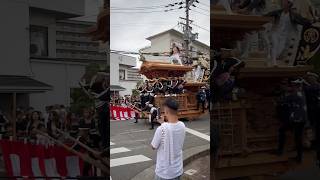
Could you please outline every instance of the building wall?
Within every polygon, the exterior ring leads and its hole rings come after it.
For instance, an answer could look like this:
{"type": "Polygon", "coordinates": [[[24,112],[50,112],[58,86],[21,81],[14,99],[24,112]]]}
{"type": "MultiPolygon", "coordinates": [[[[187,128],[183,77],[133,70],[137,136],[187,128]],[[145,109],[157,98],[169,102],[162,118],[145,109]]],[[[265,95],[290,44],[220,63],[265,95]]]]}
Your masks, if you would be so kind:
{"type": "Polygon", "coordinates": [[[111,74],[110,79],[110,85],[119,85],[119,59],[117,54],[111,53],[110,54],[110,76],[111,74]]]}
{"type": "MultiPolygon", "coordinates": [[[[12,110],[13,104],[13,94],[11,93],[0,93],[0,109],[4,112],[6,117],[7,117],[9,121],[12,120],[12,116],[13,108],[12,110]]],[[[19,108],[21,107],[24,108],[29,106],[29,94],[23,93],[17,93],[16,96],[16,107],[19,108]]]]}
{"type": "Polygon", "coordinates": [[[136,59],[133,57],[121,55],[113,53],[110,53],[110,72],[111,76],[110,77],[110,85],[119,85],[119,71],[120,65],[124,65],[129,67],[133,67],[136,66],[136,59]]]}
{"type": "MultiPolygon", "coordinates": [[[[185,42],[184,41],[182,37],[174,33],[166,33],[155,37],[150,40],[151,42],[151,46],[144,49],[143,52],[147,53],[154,52],[169,52],[171,51],[171,47],[173,43],[177,43],[181,45],[185,42]]],[[[211,49],[207,46],[201,45],[200,43],[194,42],[189,45],[192,46],[194,48],[193,51],[200,51],[209,54],[210,50],[211,49]]],[[[168,57],[166,56],[159,56],[145,55],[145,58],[148,60],[161,60],[168,61],[168,57]]],[[[193,53],[195,57],[197,54],[197,53],[193,53]]]]}
{"type": "Polygon", "coordinates": [[[141,78],[141,77],[138,73],[138,69],[134,69],[133,67],[136,66],[136,58],[128,56],[116,54],[114,53],[110,53],[110,75],[111,73],[110,80],[110,85],[118,85],[123,87],[127,89],[124,91],[120,91],[119,95],[127,95],[132,93],[132,89],[135,89],[137,83],[141,78]],[[119,71],[120,69],[125,70],[125,75],[126,79],[124,80],[120,80],[119,75],[119,71]]]}
{"type": "Polygon", "coordinates": [[[29,7],[26,0],[14,0],[16,1],[8,0],[0,0],[0,20],[2,23],[0,30],[0,54],[1,60],[0,71],[0,75],[21,75],[23,76],[30,75],[29,56],[29,41],[28,43],[29,35],[29,29],[28,31],[29,23],[29,7]],[[10,17],[10,21],[8,21],[8,17],[10,17]]]}
{"type": "Polygon", "coordinates": [[[171,44],[170,45],[171,38],[170,34],[165,34],[161,36],[158,36],[150,40],[151,42],[151,47],[145,50],[144,52],[170,52],[171,44]]]}
{"type": "Polygon", "coordinates": [[[132,94],[132,90],[135,89],[136,89],[136,87],[137,81],[119,81],[119,85],[126,88],[126,90],[122,91],[119,92],[119,95],[122,96],[126,95],[130,95],[132,94]]]}
{"type": "Polygon", "coordinates": [[[91,36],[88,33],[89,29],[93,27],[96,24],[91,22],[76,21],[64,20],[57,22],[56,34],[57,52],[57,58],[62,60],[82,62],[94,62],[100,64],[106,64],[107,57],[106,53],[102,52],[99,42],[91,40],[91,36]]]}
{"type": "Polygon", "coordinates": [[[49,61],[33,60],[31,64],[33,71],[34,76],[32,77],[35,79],[44,82],[53,86],[53,90],[43,93],[36,93],[30,95],[30,105],[36,109],[44,110],[45,106],[55,104],[63,104],[69,107],[70,103],[70,88],[79,88],[78,84],[81,78],[85,72],[85,65],[77,63],[65,63],[61,62],[49,61]]]}
{"type": "MultiPolygon", "coordinates": [[[[199,51],[209,54],[210,48],[208,47],[206,47],[196,42],[192,42],[191,44],[190,42],[190,47],[193,47],[194,48],[193,51],[199,51]]],[[[184,42],[183,38],[182,37],[177,35],[178,34],[170,34],[170,41],[171,43],[176,42],[181,43],[179,44],[183,44],[184,42]]],[[[193,54],[196,55],[196,53],[193,54]]]]}
{"type": "MultiPolygon", "coordinates": [[[[53,0],[28,0],[28,3],[29,1],[31,7],[39,8],[41,9],[53,11],[58,11],[56,12],[68,14],[76,16],[80,16],[85,14],[85,0],[53,0]]],[[[19,1],[23,1],[21,0],[16,0],[19,1]]]]}
{"type": "MultiPolygon", "coordinates": [[[[30,25],[34,25],[38,26],[47,27],[48,29],[48,58],[56,58],[56,20],[54,16],[36,11],[32,10],[31,12],[30,10],[30,25]]],[[[29,41],[27,42],[29,43],[29,41]]],[[[28,45],[29,48],[29,44],[28,45]]]]}

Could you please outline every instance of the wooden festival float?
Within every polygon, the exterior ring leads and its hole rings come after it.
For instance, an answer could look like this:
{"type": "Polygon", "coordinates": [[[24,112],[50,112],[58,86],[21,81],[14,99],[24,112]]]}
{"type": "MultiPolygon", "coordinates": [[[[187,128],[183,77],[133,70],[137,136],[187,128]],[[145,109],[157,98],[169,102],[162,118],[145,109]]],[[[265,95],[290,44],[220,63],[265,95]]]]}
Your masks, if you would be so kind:
{"type": "MultiPolygon", "coordinates": [[[[211,113],[211,130],[217,130],[219,138],[219,146],[217,155],[214,159],[214,169],[215,179],[247,178],[252,179],[258,178],[263,179],[270,179],[272,174],[283,173],[295,167],[295,163],[291,158],[295,156],[295,151],[291,153],[286,153],[282,156],[277,156],[272,153],[277,147],[277,141],[279,121],[276,117],[276,96],[273,92],[283,78],[287,78],[301,76],[312,68],[308,66],[295,66],[279,65],[278,67],[266,65],[267,59],[266,53],[257,51],[250,54],[248,59],[240,59],[246,63],[245,67],[241,69],[236,79],[237,85],[245,90],[244,95],[235,99],[228,101],[222,101],[214,105],[214,109],[211,113]]],[[[237,41],[243,40],[246,33],[263,29],[263,25],[270,21],[269,17],[235,14],[228,14],[224,12],[222,7],[214,6],[211,9],[211,25],[214,48],[233,48],[237,41]]],[[[286,149],[292,149],[294,144],[292,135],[287,137],[286,149]]],[[[214,81],[212,77],[211,84],[214,81]]]]}
{"type": "MultiPolygon", "coordinates": [[[[194,67],[190,66],[170,64],[163,61],[157,61],[153,60],[151,61],[143,61],[140,69],[140,73],[147,77],[149,80],[157,78],[169,79],[172,78],[184,78],[186,73],[192,71],[194,67]]],[[[181,94],[177,94],[169,97],[176,99],[179,104],[179,118],[183,118],[192,120],[198,118],[202,113],[202,109],[197,109],[197,100],[196,95],[200,88],[207,83],[201,82],[190,82],[186,81],[188,82],[184,86],[185,92],[181,94]]],[[[160,108],[161,112],[163,110],[162,105],[165,100],[168,97],[164,95],[155,95],[155,106],[160,108]]]]}

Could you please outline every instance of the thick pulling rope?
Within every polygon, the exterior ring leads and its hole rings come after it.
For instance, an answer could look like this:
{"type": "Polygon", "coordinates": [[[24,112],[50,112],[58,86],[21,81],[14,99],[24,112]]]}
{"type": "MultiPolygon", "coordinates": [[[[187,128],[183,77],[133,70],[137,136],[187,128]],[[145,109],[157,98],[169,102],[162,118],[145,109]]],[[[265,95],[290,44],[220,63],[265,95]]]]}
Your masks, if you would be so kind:
{"type": "MultiPolygon", "coordinates": [[[[104,160],[101,159],[103,158],[99,158],[99,160],[96,160],[92,158],[87,154],[86,154],[79,152],[72,148],[68,146],[62,142],[56,139],[41,131],[36,129],[33,130],[33,131],[46,137],[51,140],[57,144],[61,146],[70,152],[75,154],[81,158],[82,160],[87,162],[98,168],[102,171],[107,174],[109,174],[108,162],[104,160]]],[[[87,149],[88,151],[93,153],[94,154],[95,152],[90,151],[87,149]]],[[[81,146],[79,143],[78,144],[81,146]]],[[[77,139],[76,141],[78,141],[77,139]]]]}

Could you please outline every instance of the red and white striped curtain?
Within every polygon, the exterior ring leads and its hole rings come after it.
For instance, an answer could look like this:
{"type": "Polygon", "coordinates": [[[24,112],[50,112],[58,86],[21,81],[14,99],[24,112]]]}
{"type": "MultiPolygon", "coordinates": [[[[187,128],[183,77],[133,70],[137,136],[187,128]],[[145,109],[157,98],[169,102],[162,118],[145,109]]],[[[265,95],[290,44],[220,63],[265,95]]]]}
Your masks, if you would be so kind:
{"type": "Polygon", "coordinates": [[[136,115],[135,111],[131,108],[130,107],[126,107],[110,105],[110,119],[113,120],[127,120],[134,119],[136,115]]]}
{"type": "Polygon", "coordinates": [[[54,177],[58,177],[62,178],[67,177],[74,177],[81,176],[82,174],[83,161],[76,155],[73,154],[61,147],[57,146],[53,146],[35,145],[18,141],[0,140],[3,158],[8,178],[9,177],[17,177],[21,176],[25,178],[15,178],[18,179],[43,179],[43,180],[54,177]],[[40,177],[42,178],[35,178],[40,177]]]}

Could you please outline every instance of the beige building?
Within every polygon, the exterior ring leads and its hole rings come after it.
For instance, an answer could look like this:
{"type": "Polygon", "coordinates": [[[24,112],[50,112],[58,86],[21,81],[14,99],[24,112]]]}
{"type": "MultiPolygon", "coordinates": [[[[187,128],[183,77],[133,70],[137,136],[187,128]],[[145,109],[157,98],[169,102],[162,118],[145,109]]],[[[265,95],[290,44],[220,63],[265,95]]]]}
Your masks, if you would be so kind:
{"type": "MultiPolygon", "coordinates": [[[[148,40],[151,42],[151,45],[141,49],[141,51],[145,53],[164,52],[170,52],[173,44],[174,43],[181,47],[184,47],[184,37],[183,33],[174,29],[169,29],[169,30],[162,32],[146,38],[148,40]]],[[[192,56],[196,56],[196,52],[199,51],[204,53],[209,54],[210,49],[209,45],[206,44],[197,40],[196,40],[191,43],[189,47],[192,52],[192,56]]],[[[160,56],[146,56],[145,55],[146,59],[151,60],[156,59],[158,60],[167,58],[168,57],[160,56]]]]}
{"type": "Polygon", "coordinates": [[[122,96],[126,95],[130,95],[132,94],[132,90],[136,88],[137,82],[138,82],[143,79],[139,73],[139,69],[135,67],[137,65],[135,57],[128,56],[115,53],[110,53],[110,88],[112,92],[112,94],[118,94],[122,96]]]}

